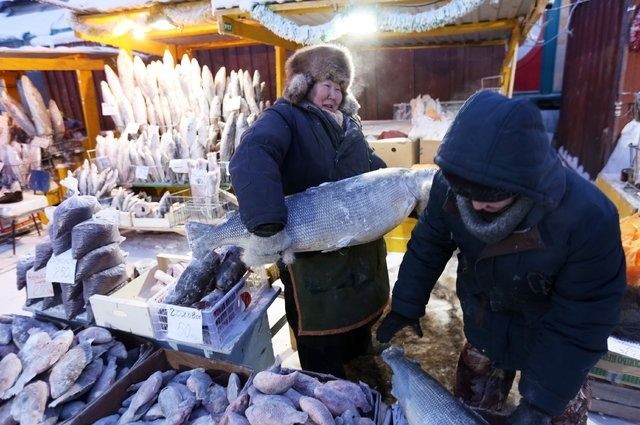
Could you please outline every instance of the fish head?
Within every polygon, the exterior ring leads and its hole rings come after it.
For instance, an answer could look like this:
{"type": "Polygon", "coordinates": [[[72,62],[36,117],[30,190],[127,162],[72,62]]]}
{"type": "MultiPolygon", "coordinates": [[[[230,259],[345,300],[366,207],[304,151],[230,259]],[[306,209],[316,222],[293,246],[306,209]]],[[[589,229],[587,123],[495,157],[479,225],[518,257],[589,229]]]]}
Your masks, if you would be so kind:
{"type": "Polygon", "coordinates": [[[416,200],[417,204],[416,208],[419,214],[425,209],[428,201],[433,179],[437,171],[435,168],[426,168],[424,169],[412,169],[406,174],[405,183],[409,192],[413,195],[416,200]]]}

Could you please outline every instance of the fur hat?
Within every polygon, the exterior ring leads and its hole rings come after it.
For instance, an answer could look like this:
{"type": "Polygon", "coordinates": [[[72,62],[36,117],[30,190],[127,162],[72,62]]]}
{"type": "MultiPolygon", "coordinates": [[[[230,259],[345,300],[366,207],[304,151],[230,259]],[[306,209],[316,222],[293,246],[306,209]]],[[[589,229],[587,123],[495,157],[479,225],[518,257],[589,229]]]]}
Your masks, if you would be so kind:
{"type": "Polygon", "coordinates": [[[356,113],[360,106],[349,90],[354,74],[354,68],[351,55],[347,49],[336,45],[323,44],[302,48],[298,50],[287,60],[285,69],[286,75],[286,80],[283,97],[296,105],[305,99],[309,91],[317,81],[330,80],[338,84],[342,88],[343,100],[339,109],[350,116],[356,113]]]}

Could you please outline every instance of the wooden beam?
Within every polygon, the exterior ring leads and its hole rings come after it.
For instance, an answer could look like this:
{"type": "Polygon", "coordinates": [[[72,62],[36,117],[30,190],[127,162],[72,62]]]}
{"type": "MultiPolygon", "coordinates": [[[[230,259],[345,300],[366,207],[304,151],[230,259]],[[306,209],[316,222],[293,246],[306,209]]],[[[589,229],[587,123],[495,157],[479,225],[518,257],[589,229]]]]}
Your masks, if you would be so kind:
{"type": "MultiPolygon", "coordinates": [[[[353,4],[353,0],[308,0],[304,1],[299,1],[268,4],[269,9],[282,15],[293,14],[300,14],[323,13],[336,12],[339,8],[353,4]]],[[[418,4],[415,7],[419,7],[422,2],[414,0],[357,0],[358,6],[370,4],[390,4],[390,6],[418,4]]],[[[247,12],[242,10],[238,7],[226,9],[214,10],[214,16],[222,16],[245,17],[250,16],[247,12]]]]}
{"type": "Polygon", "coordinates": [[[548,0],[536,0],[530,11],[522,22],[521,27],[520,40],[518,42],[523,43],[532,27],[536,24],[545,11],[548,0]]]}
{"type": "Polygon", "coordinates": [[[170,38],[194,36],[199,36],[211,34],[218,34],[219,32],[217,22],[213,22],[209,24],[196,25],[187,27],[181,27],[169,30],[165,30],[161,31],[157,30],[153,30],[147,33],[147,38],[156,40],[166,38],[170,38]]]}
{"type": "Polygon", "coordinates": [[[395,46],[362,46],[345,44],[352,50],[405,50],[445,48],[470,47],[495,46],[501,45],[501,46],[505,45],[505,40],[485,40],[487,41],[473,42],[450,43],[436,44],[423,44],[417,45],[395,46]]]}
{"type": "Polygon", "coordinates": [[[250,24],[249,21],[242,22],[225,16],[218,17],[218,25],[220,34],[236,36],[242,38],[252,40],[264,44],[283,47],[290,50],[295,50],[300,46],[297,44],[282,38],[276,35],[260,25],[254,23],[250,24]]]}
{"type": "MultiPolygon", "coordinates": [[[[192,50],[216,49],[223,48],[227,48],[242,47],[260,44],[252,40],[247,40],[235,38],[232,40],[222,42],[216,41],[201,43],[194,44],[190,44],[181,47],[187,47],[192,50]]],[[[178,45],[178,49],[182,48],[178,45]]]]}
{"type": "Polygon", "coordinates": [[[275,55],[276,77],[276,96],[278,97],[282,96],[286,79],[285,71],[286,57],[286,51],[283,47],[275,46],[275,55]]]}
{"type": "Polygon", "coordinates": [[[517,57],[517,52],[520,39],[520,26],[515,26],[512,31],[507,47],[507,51],[502,66],[501,74],[502,78],[502,91],[505,96],[512,97],[515,76],[517,57]]]}
{"type": "Polygon", "coordinates": [[[20,104],[20,99],[19,90],[17,85],[17,81],[20,75],[18,72],[0,72],[0,77],[3,81],[7,94],[14,99],[20,104]]]}
{"type": "Polygon", "coordinates": [[[17,57],[0,57],[0,70],[11,71],[19,71],[23,70],[36,71],[84,70],[100,70],[104,68],[104,59],[92,59],[72,56],[70,57],[31,58],[17,57]]]}
{"type": "Polygon", "coordinates": [[[99,115],[96,95],[94,87],[92,72],[88,70],[79,70],[76,71],[82,108],[83,111],[84,123],[87,135],[87,140],[85,143],[85,150],[95,149],[96,137],[100,133],[99,119],[99,115]]]}
{"type": "Polygon", "coordinates": [[[121,48],[129,52],[137,51],[154,55],[161,56],[163,55],[165,50],[169,50],[172,55],[176,56],[176,51],[175,46],[162,43],[155,41],[145,39],[141,40],[136,40],[129,34],[121,36],[103,35],[99,35],[77,32],[76,31],[76,36],[85,40],[121,48]]]}

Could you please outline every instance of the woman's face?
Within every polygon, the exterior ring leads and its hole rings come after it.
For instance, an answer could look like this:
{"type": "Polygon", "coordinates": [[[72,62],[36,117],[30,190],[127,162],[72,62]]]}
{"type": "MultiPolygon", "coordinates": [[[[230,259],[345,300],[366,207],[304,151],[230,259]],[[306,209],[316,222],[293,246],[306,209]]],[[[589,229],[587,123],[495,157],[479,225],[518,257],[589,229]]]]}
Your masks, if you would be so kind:
{"type": "Polygon", "coordinates": [[[307,95],[308,100],[317,106],[331,111],[332,112],[337,112],[339,107],[342,102],[342,92],[340,86],[336,83],[330,80],[323,80],[315,83],[307,95]]]}

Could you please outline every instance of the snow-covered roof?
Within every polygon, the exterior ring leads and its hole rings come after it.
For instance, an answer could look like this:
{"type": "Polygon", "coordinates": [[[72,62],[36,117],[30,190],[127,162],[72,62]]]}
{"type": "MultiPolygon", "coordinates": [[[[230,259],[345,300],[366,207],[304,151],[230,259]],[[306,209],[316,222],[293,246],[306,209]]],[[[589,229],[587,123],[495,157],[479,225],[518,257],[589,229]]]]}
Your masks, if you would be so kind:
{"type": "Polygon", "coordinates": [[[66,33],[73,34],[71,27],[70,16],[70,12],[63,9],[47,7],[43,5],[36,4],[35,7],[19,8],[9,8],[0,14],[0,44],[12,43],[14,44],[24,44],[28,45],[33,38],[40,37],[49,37],[53,35],[66,33]]]}
{"type": "Polygon", "coordinates": [[[23,46],[16,48],[0,47],[0,57],[38,57],[42,58],[47,57],[56,57],[64,55],[75,55],[98,56],[102,57],[107,56],[114,56],[118,54],[118,48],[99,46],[79,46],[69,47],[61,46],[53,48],[38,46],[23,46]]]}
{"type": "Polygon", "coordinates": [[[39,2],[53,5],[71,10],[79,14],[102,13],[144,8],[159,4],[178,3],[185,2],[185,0],[38,0],[39,2]]]}
{"type": "Polygon", "coordinates": [[[247,8],[249,4],[253,4],[255,3],[262,4],[285,3],[297,1],[305,1],[303,0],[212,0],[212,7],[217,10],[224,9],[228,9],[238,7],[245,9],[247,8]]]}

